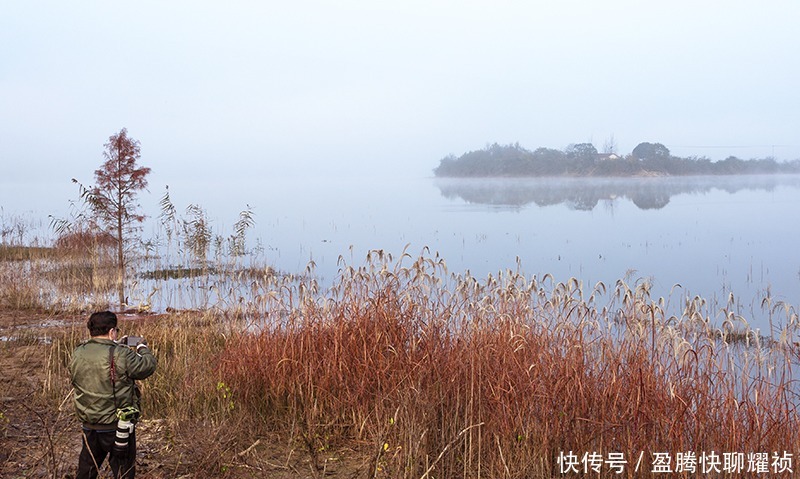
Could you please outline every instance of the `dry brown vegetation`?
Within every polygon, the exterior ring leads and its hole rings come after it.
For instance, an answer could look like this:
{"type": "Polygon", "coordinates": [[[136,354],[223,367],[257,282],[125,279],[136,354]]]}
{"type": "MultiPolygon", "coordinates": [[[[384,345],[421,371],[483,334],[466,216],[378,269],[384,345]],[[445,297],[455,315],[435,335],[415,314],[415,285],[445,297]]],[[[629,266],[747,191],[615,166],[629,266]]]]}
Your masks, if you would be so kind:
{"type": "MultiPolygon", "coordinates": [[[[799,321],[794,306],[764,303],[782,329],[773,337],[762,337],[733,312],[733,303],[717,312],[700,298],[682,298],[681,314],[669,315],[663,298],[652,298],[647,281],[583,287],[576,278],[563,282],[506,271],[482,279],[449,273],[443,261],[429,256],[396,258],[376,251],[359,267],[342,264],[339,278],[331,289],[320,292],[313,278],[300,279],[277,275],[266,267],[260,277],[249,268],[244,287],[232,288],[211,308],[191,312],[141,316],[123,321],[124,332],[146,336],[160,361],[156,376],[142,382],[145,416],[140,428],[140,477],[230,477],[531,478],[560,476],[564,454],[622,454],[627,462],[623,477],[648,476],[657,453],[768,453],[800,453],[798,390],[792,371],[798,360],[794,335],[799,321]],[[633,470],[639,457],[645,461],[642,471],[633,470]]],[[[3,369],[16,365],[17,374],[5,381],[0,421],[2,475],[59,477],[72,472],[79,431],[71,416],[66,364],[73,347],[85,337],[83,311],[102,307],[103,269],[87,260],[88,276],[77,274],[74,260],[49,253],[26,257],[17,251],[0,261],[0,309],[24,312],[28,322],[11,319],[3,322],[3,369]],[[55,328],[37,320],[56,311],[71,313],[55,328]]],[[[748,475],[741,471],[721,475],[734,478],[748,475]]]]}
{"type": "Polygon", "coordinates": [[[733,321],[716,331],[701,313],[702,299],[688,301],[683,318],[665,316],[663,302],[650,298],[647,282],[631,287],[618,281],[606,306],[595,303],[606,286],[600,284],[587,298],[576,279],[566,283],[540,282],[509,271],[482,281],[463,275],[446,284],[443,263],[421,257],[408,268],[379,260],[360,270],[346,269],[331,296],[323,299],[299,288],[272,299],[280,304],[258,332],[238,335],[227,344],[218,371],[233,393],[239,411],[267,430],[294,431],[312,456],[355,440],[371,449],[368,477],[551,477],[560,474],[559,453],[620,452],[631,462],[640,454],[723,451],[734,452],[786,451],[792,454],[799,448],[797,390],[790,373],[796,350],[786,341],[766,347],[754,332],[735,332],[733,321]]]}

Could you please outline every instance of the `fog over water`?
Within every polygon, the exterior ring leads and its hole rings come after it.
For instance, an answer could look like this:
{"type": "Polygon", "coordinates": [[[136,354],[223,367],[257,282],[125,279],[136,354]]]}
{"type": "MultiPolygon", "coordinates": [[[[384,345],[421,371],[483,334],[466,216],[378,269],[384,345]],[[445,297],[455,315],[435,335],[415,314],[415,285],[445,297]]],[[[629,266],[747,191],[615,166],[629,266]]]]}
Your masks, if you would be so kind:
{"type": "Polygon", "coordinates": [[[744,317],[760,318],[759,306],[767,291],[776,299],[796,305],[800,300],[800,257],[795,248],[798,226],[796,206],[800,203],[800,178],[751,177],[747,178],[630,179],[626,180],[471,180],[352,178],[328,182],[321,180],[284,184],[270,190],[260,190],[252,202],[259,223],[253,233],[262,239],[266,255],[280,270],[301,271],[312,259],[324,285],[336,279],[340,254],[350,266],[361,265],[370,249],[382,249],[398,257],[405,250],[414,257],[427,248],[444,259],[451,274],[468,271],[477,278],[519,267],[526,276],[551,274],[559,282],[575,276],[589,292],[599,280],[610,286],[621,278],[633,284],[644,279],[652,281],[654,297],[672,295],[674,304],[680,304],[681,297],[699,295],[724,304],[732,291],[744,317]]]}
{"type": "Polygon", "coordinates": [[[228,234],[240,211],[251,205],[257,225],[247,240],[262,247],[261,258],[284,271],[300,271],[313,259],[324,282],[334,281],[339,255],[358,265],[372,247],[417,255],[426,247],[445,258],[451,273],[466,270],[479,277],[520,264],[526,274],[580,278],[585,284],[652,277],[658,295],[681,283],[680,292],[720,297],[734,289],[747,309],[764,288],[796,305],[798,298],[796,183],[757,179],[755,187],[740,189],[727,179],[655,180],[441,182],[428,177],[439,159],[495,143],[559,149],[586,142],[624,156],[642,142],[657,142],[679,157],[800,159],[800,94],[799,34],[800,2],[789,0],[762,2],[634,2],[629,0],[537,2],[441,1],[186,2],[69,2],[5,2],[0,28],[0,220],[21,226],[12,233],[22,239],[47,237],[49,217],[68,218],[78,193],[71,177],[89,186],[102,161],[103,144],[123,127],[141,144],[141,165],[152,168],[149,191],[140,197],[144,212],[150,216],[143,236],[155,238],[158,202],[167,186],[179,212],[192,203],[204,207],[218,234],[228,234]]]}
{"type": "MultiPolygon", "coordinates": [[[[368,177],[265,182],[257,180],[226,183],[190,181],[169,185],[171,199],[181,213],[191,203],[205,208],[216,234],[228,235],[239,211],[249,206],[255,214],[256,225],[248,234],[248,248],[259,250],[257,256],[281,271],[299,274],[313,260],[322,286],[335,282],[341,256],[348,265],[361,266],[370,250],[378,248],[399,257],[404,250],[414,258],[426,249],[444,259],[450,273],[468,272],[478,278],[517,267],[528,277],[551,274],[557,282],[576,277],[589,293],[599,280],[611,287],[619,278],[629,282],[652,281],[654,297],[670,295],[672,305],[680,305],[682,297],[699,295],[724,306],[730,293],[734,293],[740,314],[766,330],[760,301],[767,295],[796,307],[800,302],[800,257],[796,245],[800,226],[800,176],[758,176],[700,178],[474,180],[368,177]]],[[[0,199],[6,219],[15,214],[45,219],[27,233],[47,232],[45,205],[15,203],[13,188],[3,188],[0,199]]],[[[158,237],[158,201],[165,189],[151,185],[150,192],[142,194],[142,207],[150,217],[143,231],[144,238],[158,237]]]]}

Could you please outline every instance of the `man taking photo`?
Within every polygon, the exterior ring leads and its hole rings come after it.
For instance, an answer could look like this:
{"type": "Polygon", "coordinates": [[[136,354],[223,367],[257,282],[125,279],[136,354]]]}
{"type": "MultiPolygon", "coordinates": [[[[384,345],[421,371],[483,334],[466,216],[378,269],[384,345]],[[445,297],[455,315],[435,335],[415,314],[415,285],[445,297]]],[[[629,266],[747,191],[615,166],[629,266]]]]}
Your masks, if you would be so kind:
{"type": "Polygon", "coordinates": [[[147,378],[155,372],[157,361],[143,338],[126,337],[118,343],[117,317],[111,311],[93,313],[87,323],[91,338],[75,348],[70,364],[71,381],[74,388],[74,404],[83,429],[82,448],[79,459],[77,479],[96,478],[100,467],[110,453],[109,462],[114,478],[134,478],[136,447],[134,426],[138,418],[140,407],[140,393],[135,381],[147,378]]]}

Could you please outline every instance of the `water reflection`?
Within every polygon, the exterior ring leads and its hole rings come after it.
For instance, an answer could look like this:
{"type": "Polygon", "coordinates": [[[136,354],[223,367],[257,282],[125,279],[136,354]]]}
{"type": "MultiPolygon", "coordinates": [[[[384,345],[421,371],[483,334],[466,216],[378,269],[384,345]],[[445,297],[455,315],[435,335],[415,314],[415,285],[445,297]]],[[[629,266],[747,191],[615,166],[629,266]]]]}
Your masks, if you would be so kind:
{"type": "Polygon", "coordinates": [[[800,175],[754,175],[750,176],[722,176],[643,178],[573,178],[497,179],[436,179],[435,184],[443,196],[449,199],[458,198],[469,203],[505,207],[523,207],[532,203],[541,206],[565,204],[569,209],[591,211],[602,201],[629,200],[642,210],[661,209],[669,203],[672,197],[681,194],[703,194],[715,189],[733,193],[743,190],[771,191],[780,186],[800,187],[800,175]]]}

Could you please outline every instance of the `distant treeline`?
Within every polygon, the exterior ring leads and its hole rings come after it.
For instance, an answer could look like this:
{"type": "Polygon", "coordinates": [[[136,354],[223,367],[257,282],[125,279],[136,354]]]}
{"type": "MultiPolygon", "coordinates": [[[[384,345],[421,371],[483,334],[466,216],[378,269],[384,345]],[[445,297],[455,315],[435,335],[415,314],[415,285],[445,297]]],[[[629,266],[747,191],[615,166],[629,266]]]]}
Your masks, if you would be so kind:
{"type": "Polygon", "coordinates": [[[434,172],[437,177],[488,177],[593,176],[607,177],[616,176],[668,176],[800,173],[800,160],[780,163],[773,158],[743,160],[733,156],[716,162],[704,157],[676,157],[661,143],[641,143],[629,154],[624,156],[614,153],[599,153],[591,143],[572,144],[564,150],[541,148],[531,151],[516,144],[503,146],[496,143],[480,150],[468,152],[458,157],[450,155],[442,159],[434,172]]]}

